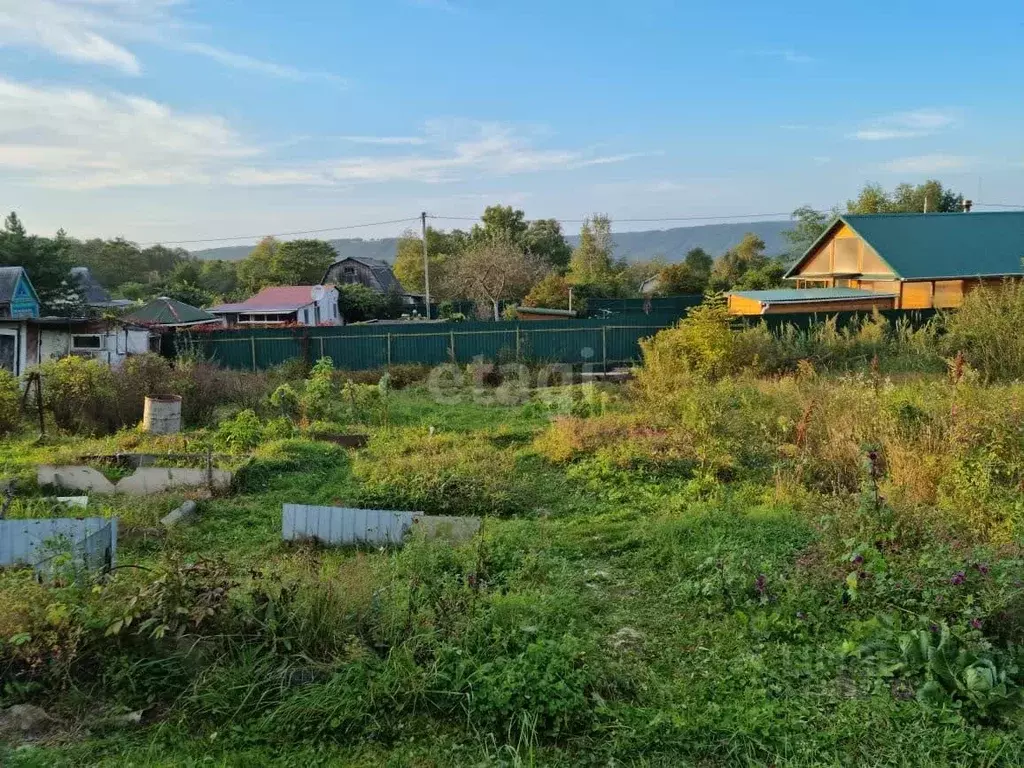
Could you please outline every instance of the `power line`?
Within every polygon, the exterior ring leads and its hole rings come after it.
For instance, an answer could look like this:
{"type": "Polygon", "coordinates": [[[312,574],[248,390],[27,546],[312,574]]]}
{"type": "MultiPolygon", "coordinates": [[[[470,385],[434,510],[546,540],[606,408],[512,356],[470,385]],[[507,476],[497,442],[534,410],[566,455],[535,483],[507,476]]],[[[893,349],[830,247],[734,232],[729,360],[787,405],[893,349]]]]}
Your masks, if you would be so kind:
{"type": "Polygon", "coordinates": [[[235,236],[172,241],[156,241],[145,243],[139,245],[177,245],[220,242],[235,240],[249,240],[267,237],[286,237],[307,234],[312,234],[394,224],[418,221],[420,217],[412,217],[400,219],[365,223],[296,231],[276,233],[265,233],[235,236]]]}
{"type": "MultiPolygon", "coordinates": [[[[266,233],[169,241],[152,241],[138,244],[142,246],[159,245],[181,245],[215,243],[239,240],[252,240],[267,237],[285,237],[332,232],[387,225],[418,222],[422,221],[422,216],[389,220],[276,233],[266,233]]],[[[792,211],[770,212],[771,213],[686,216],[627,218],[611,217],[614,223],[659,223],[701,221],[719,221],[733,219],[766,219],[776,217],[792,218],[792,211]]],[[[443,221],[461,221],[479,223],[481,216],[451,216],[436,214],[426,214],[427,219],[443,221]]],[[[1024,204],[992,203],[977,202],[974,206],[1014,209],[1024,209],[1024,204]]],[[[569,224],[582,223],[588,219],[555,219],[559,222],[569,224]]],[[[523,219],[528,223],[549,219],[523,219]]],[[[830,210],[815,211],[824,214],[831,214],[830,210]]]]}
{"type": "MultiPolygon", "coordinates": [[[[622,218],[612,217],[612,221],[616,223],[647,223],[720,220],[725,219],[751,219],[783,216],[789,218],[792,212],[780,212],[753,214],[743,214],[708,216],[688,216],[641,218],[622,218]]],[[[481,217],[449,216],[428,214],[428,218],[438,220],[481,222],[481,217]]],[[[588,219],[556,219],[563,223],[582,223],[588,219]]],[[[542,221],[548,219],[525,219],[526,222],[542,221]]]]}

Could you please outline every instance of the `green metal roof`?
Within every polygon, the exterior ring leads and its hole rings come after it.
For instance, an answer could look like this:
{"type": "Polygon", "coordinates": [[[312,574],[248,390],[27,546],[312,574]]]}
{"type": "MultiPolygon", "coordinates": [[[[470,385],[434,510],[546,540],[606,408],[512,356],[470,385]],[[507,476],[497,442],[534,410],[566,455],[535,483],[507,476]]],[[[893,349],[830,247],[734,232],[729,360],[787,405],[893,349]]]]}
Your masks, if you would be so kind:
{"type": "Polygon", "coordinates": [[[218,321],[217,317],[203,310],[173,299],[165,297],[160,297],[127,315],[124,320],[144,325],[162,325],[169,326],[195,324],[218,321]]]}
{"type": "Polygon", "coordinates": [[[868,243],[899,277],[906,280],[1015,275],[1024,274],[1024,212],[1010,212],[877,214],[873,215],[840,215],[787,273],[786,278],[795,277],[795,272],[821,243],[843,222],[868,243]]]}
{"type": "Polygon", "coordinates": [[[824,302],[838,300],[850,300],[880,298],[890,298],[896,295],[891,293],[879,293],[858,289],[838,287],[834,288],[778,289],[749,291],[729,291],[729,295],[733,295],[766,303],[824,302]]]}

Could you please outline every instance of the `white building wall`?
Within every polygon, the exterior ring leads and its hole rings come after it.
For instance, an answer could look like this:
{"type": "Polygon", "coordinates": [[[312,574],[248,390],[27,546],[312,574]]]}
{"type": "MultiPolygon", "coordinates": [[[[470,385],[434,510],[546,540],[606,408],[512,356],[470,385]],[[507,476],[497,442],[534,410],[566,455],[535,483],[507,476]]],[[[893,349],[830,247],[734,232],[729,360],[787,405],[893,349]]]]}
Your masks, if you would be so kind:
{"type": "Polygon", "coordinates": [[[42,362],[63,357],[71,354],[98,359],[114,367],[120,366],[129,355],[143,354],[149,351],[149,330],[115,326],[105,331],[79,331],[63,329],[42,329],[40,333],[38,361],[42,362]]]}
{"type": "Polygon", "coordinates": [[[303,325],[316,326],[316,308],[320,309],[320,325],[342,325],[338,304],[339,295],[337,289],[325,287],[324,294],[321,298],[298,310],[297,317],[297,322],[303,325]]]}

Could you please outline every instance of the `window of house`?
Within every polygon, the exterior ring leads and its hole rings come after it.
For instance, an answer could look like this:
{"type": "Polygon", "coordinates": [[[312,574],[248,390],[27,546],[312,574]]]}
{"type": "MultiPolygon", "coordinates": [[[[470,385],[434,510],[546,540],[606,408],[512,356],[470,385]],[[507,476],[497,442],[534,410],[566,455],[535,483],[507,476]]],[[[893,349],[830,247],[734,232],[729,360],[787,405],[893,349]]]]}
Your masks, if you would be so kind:
{"type": "Polygon", "coordinates": [[[314,308],[314,324],[318,326],[321,322],[321,309],[318,303],[314,308]]]}
{"type": "Polygon", "coordinates": [[[103,348],[101,335],[72,335],[72,348],[75,350],[99,350],[103,348]]]}
{"type": "Polygon", "coordinates": [[[343,268],[343,282],[346,284],[352,284],[358,282],[358,280],[355,267],[351,266],[347,266],[343,268]]]}

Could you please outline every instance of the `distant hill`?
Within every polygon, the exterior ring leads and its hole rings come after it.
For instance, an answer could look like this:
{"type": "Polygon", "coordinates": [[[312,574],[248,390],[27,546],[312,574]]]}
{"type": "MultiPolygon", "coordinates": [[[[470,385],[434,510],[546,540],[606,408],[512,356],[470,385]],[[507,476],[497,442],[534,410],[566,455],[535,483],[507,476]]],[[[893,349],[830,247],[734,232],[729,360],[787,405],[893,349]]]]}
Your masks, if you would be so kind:
{"type": "MultiPolygon", "coordinates": [[[[616,246],[615,255],[633,261],[645,260],[660,255],[672,262],[681,260],[690,249],[700,247],[716,257],[738,243],[746,232],[754,232],[765,240],[768,254],[777,255],[786,252],[787,244],[781,233],[792,226],[788,221],[758,221],[760,222],[716,224],[657,230],[620,232],[613,235],[616,246]]],[[[332,239],[331,243],[342,257],[368,257],[390,262],[394,261],[397,238],[371,240],[355,239],[332,239]]],[[[231,246],[192,251],[194,255],[202,259],[240,260],[249,253],[253,246],[231,246]]],[[[570,235],[567,240],[574,246],[579,237],[570,235]]]]}

